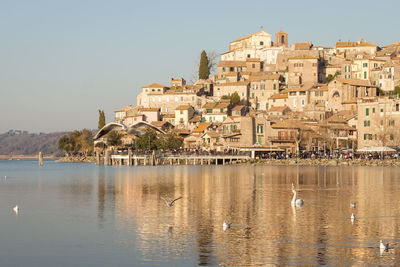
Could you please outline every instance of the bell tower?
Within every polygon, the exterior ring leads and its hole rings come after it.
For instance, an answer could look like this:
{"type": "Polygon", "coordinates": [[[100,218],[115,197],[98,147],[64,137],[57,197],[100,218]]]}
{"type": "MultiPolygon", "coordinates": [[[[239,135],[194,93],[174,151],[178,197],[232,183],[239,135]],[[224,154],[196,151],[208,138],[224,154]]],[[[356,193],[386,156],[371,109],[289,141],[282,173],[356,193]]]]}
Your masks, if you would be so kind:
{"type": "Polygon", "coordinates": [[[282,31],[278,31],[280,32],[276,33],[275,38],[275,46],[281,47],[280,46],[288,47],[288,34],[282,31]]]}

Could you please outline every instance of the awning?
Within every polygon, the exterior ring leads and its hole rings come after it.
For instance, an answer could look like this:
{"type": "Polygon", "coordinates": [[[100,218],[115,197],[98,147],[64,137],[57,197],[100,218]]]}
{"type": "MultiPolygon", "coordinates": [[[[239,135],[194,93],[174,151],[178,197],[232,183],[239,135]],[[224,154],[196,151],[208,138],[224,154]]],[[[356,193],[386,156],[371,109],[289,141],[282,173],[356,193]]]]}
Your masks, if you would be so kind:
{"type": "Polygon", "coordinates": [[[357,152],[396,152],[396,150],[389,147],[363,147],[365,148],[358,149],[357,152]]]}

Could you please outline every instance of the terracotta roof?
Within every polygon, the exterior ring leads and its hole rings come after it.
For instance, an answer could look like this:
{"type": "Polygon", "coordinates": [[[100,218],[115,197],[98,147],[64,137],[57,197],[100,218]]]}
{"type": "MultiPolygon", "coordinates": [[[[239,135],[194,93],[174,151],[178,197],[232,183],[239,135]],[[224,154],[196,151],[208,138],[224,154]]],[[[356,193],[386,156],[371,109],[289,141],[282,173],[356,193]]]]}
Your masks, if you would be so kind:
{"type": "Polygon", "coordinates": [[[217,102],[209,102],[205,104],[201,107],[204,109],[213,109],[217,104],[217,102]]]}
{"type": "Polygon", "coordinates": [[[294,44],[294,46],[295,50],[309,50],[312,45],[312,43],[310,42],[298,42],[294,44]]]}
{"type": "Polygon", "coordinates": [[[143,86],[141,87],[143,88],[169,88],[169,87],[158,83],[154,83],[149,85],[143,86]]]}
{"type": "Polygon", "coordinates": [[[218,61],[220,62],[216,65],[219,67],[245,67],[246,65],[246,61],[218,61]]]}
{"type": "Polygon", "coordinates": [[[175,118],[175,113],[166,113],[168,114],[164,114],[163,117],[164,118],[175,118]]]}
{"type": "Polygon", "coordinates": [[[354,42],[336,42],[335,45],[335,47],[361,47],[366,46],[375,47],[377,46],[369,43],[361,42],[362,43],[354,42]]]}
{"type": "Polygon", "coordinates": [[[282,112],[286,110],[287,109],[289,108],[286,106],[275,106],[271,107],[268,111],[269,112],[282,112]]]}
{"type": "Polygon", "coordinates": [[[351,119],[357,116],[355,112],[347,110],[343,110],[345,111],[339,111],[339,112],[334,114],[325,121],[327,121],[332,123],[337,122],[346,122],[351,119]]]}
{"type": "Polygon", "coordinates": [[[157,127],[161,127],[167,124],[171,124],[169,122],[163,121],[152,121],[151,124],[157,127]]]}
{"type": "Polygon", "coordinates": [[[182,105],[178,106],[175,110],[187,110],[191,108],[191,106],[189,105],[182,105]]]}
{"type": "Polygon", "coordinates": [[[236,106],[233,108],[232,107],[232,111],[239,111],[245,107],[242,105],[238,105],[236,106]]]}
{"type": "Polygon", "coordinates": [[[260,58],[247,58],[246,61],[249,62],[260,62],[260,58]]]}
{"type": "Polygon", "coordinates": [[[377,86],[371,85],[369,80],[353,79],[347,79],[337,78],[338,81],[344,84],[347,84],[357,86],[375,87],[377,86]]]}
{"type": "Polygon", "coordinates": [[[283,120],[285,121],[280,121],[270,126],[273,128],[276,129],[295,129],[310,130],[310,128],[300,121],[296,120],[283,120]]]}
{"type": "Polygon", "coordinates": [[[250,83],[247,81],[243,81],[245,82],[239,81],[241,82],[229,82],[217,85],[215,86],[246,86],[250,83]]]}
{"type": "Polygon", "coordinates": [[[227,108],[230,104],[231,103],[218,103],[214,108],[220,109],[223,108],[227,108]]]}
{"type": "Polygon", "coordinates": [[[207,134],[209,136],[212,138],[218,138],[219,136],[219,134],[217,132],[213,131],[209,131],[205,132],[202,136],[202,137],[207,134]]]}
{"type": "Polygon", "coordinates": [[[297,56],[289,58],[288,59],[288,60],[292,60],[305,59],[318,59],[318,58],[313,56],[307,55],[300,55],[302,56],[297,56]]]}
{"type": "Polygon", "coordinates": [[[161,109],[159,108],[143,108],[139,109],[142,111],[153,112],[158,111],[161,109]]]}
{"type": "Polygon", "coordinates": [[[195,116],[188,121],[192,123],[199,122],[201,121],[201,116],[195,116]]]}
{"type": "Polygon", "coordinates": [[[200,123],[198,127],[191,132],[196,133],[200,133],[204,131],[209,127],[211,126],[211,123],[200,123]]]}
{"type": "Polygon", "coordinates": [[[268,80],[279,80],[280,76],[280,74],[265,74],[263,75],[250,75],[249,79],[250,81],[254,81],[255,83],[255,81],[268,80]]]}
{"type": "Polygon", "coordinates": [[[268,98],[271,99],[283,99],[288,98],[288,95],[286,94],[275,94],[270,97],[268,98]]]}

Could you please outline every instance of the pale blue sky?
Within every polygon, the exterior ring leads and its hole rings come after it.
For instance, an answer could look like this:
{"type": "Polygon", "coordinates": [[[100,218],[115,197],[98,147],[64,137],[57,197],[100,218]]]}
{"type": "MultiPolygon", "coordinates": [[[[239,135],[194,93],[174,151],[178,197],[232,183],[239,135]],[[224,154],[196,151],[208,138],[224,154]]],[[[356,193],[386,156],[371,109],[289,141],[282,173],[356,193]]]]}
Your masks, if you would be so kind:
{"type": "Polygon", "coordinates": [[[214,50],[219,53],[225,52],[230,41],[259,30],[261,24],[265,31],[273,35],[281,29],[289,34],[289,42],[311,41],[316,45],[333,45],[336,40],[357,40],[361,37],[379,45],[385,45],[399,40],[400,21],[399,17],[400,1],[372,1],[366,0],[348,1],[232,1],[165,1],[47,0],[0,0],[0,133],[12,129],[23,129],[32,132],[47,132],[97,127],[98,109],[105,109],[107,122],[113,120],[114,110],[136,102],[136,96],[142,85],[154,82],[168,84],[171,77],[191,78],[196,60],[202,50],[214,50]]]}

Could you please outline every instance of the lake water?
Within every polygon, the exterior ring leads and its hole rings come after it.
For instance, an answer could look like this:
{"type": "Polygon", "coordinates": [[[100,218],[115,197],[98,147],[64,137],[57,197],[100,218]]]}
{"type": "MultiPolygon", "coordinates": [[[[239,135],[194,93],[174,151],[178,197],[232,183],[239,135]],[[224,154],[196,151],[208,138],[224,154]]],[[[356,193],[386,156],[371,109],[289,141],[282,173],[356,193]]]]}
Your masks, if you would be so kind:
{"type": "Polygon", "coordinates": [[[108,167],[91,164],[45,162],[44,167],[39,167],[36,161],[0,161],[0,266],[210,266],[337,265],[400,265],[400,168],[374,167],[313,167],[227,166],[172,166],[108,167]],[[298,190],[298,196],[306,201],[303,207],[295,209],[289,205],[292,197],[291,186],[292,181],[298,190]],[[381,252],[378,247],[380,238],[394,247],[388,251],[381,252]],[[173,207],[167,207],[161,197],[174,198],[181,197],[173,207]],[[222,225],[224,220],[232,223],[231,228],[224,232],[222,225]],[[353,224],[349,218],[352,212],[357,216],[353,224]],[[12,212],[15,205],[20,207],[18,214],[12,212]],[[350,208],[351,201],[358,203],[355,209],[350,208]]]}

